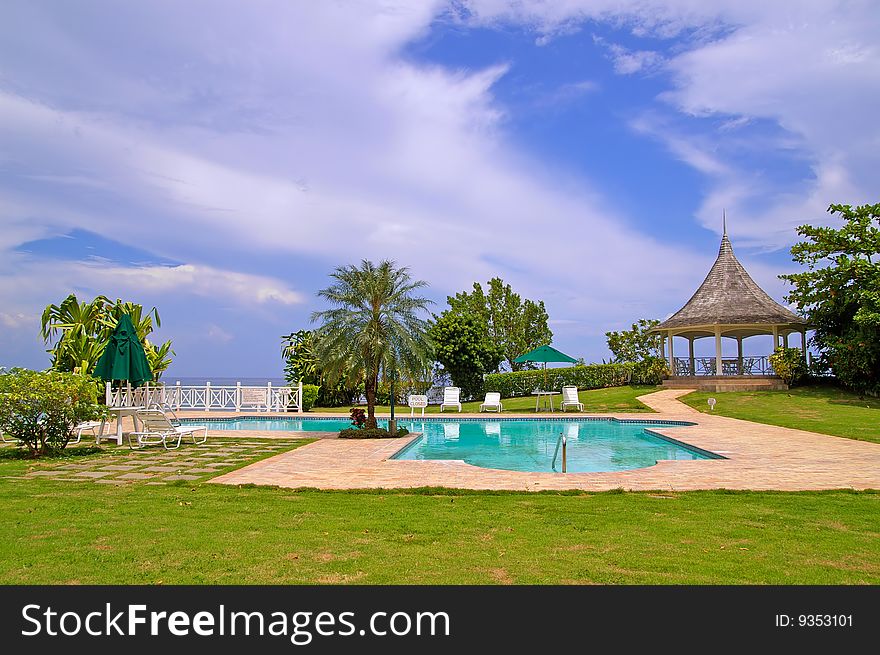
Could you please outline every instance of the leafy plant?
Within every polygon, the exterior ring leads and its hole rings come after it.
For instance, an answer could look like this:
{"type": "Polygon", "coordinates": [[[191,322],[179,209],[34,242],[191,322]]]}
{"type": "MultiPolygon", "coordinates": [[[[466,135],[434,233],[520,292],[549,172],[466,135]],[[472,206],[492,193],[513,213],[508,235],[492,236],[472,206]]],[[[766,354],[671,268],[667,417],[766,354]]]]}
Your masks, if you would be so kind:
{"type": "Polygon", "coordinates": [[[315,404],[318,397],[320,388],[318,385],[308,384],[303,384],[302,390],[303,394],[302,401],[302,407],[303,411],[310,411],[315,404]]]}
{"type": "Polygon", "coordinates": [[[791,248],[793,261],[808,267],[804,272],[779,276],[794,286],[785,299],[795,304],[798,310],[806,316],[815,330],[812,343],[820,352],[819,368],[828,365],[841,384],[860,393],[880,394],[880,204],[857,206],[832,204],[827,211],[843,220],[841,228],[806,225],[798,226],[797,233],[805,239],[791,248]]]}
{"type": "Polygon", "coordinates": [[[779,347],[769,356],[769,361],[775,372],[787,385],[795,385],[808,375],[808,369],[806,361],[800,349],[779,347]]]}
{"type": "Polygon", "coordinates": [[[354,427],[358,429],[362,429],[365,427],[367,420],[366,412],[362,409],[358,408],[352,408],[350,412],[350,416],[351,422],[354,427]]]}
{"type": "Polygon", "coordinates": [[[0,432],[18,440],[36,457],[63,449],[72,437],[75,427],[83,422],[100,418],[104,410],[97,402],[97,389],[93,380],[84,375],[51,371],[39,372],[22,369],[14,369],[0,376],[0,432]]]}
{"type": "Polygon", "coordinates": [[[170,340],[157,346],[148,339],[155,327],[162,326],[158,311],[155,306],[145,313],[141,305],[120,300],[112,301],[101,294],[91,301],[81,301],[72,293],[58,305],[53,304],[46,307],[41,318],[41,336],[46,344],[50,344],[51,366],[54,371],[79,373],[90,375],[101,356],[120,317],[124,314],[129,315],[144,349],[155,380],[159,380],[172,362],[173,353],[170,340]]]}
{"type": "Polygon", "coordinates": [[[454,385],[460,388],[465,400],[477,397],[483,390],[483,374],[496,370],[504,356],[501,347],[492,341],[485,326],[476,318],[447,310],[440,315],[431,326],[429,334],[434,347],[434,355],[443,368],[443,372],[449,375],[454,385]]]}
{"type": "Polygon", "coordinates": [[[662,383],[663,379],[669,376],[669,370],[667,361],[663,358],[658,356],[650,356],[632,364],[630,383],[634,385],[658,385],[662,383]]]}
{"type": "Polygon", "coordinates": [[[462,292],[447,298],[450,311],[461,316],[470,316],[485,328],[490,341],[500,348],[503,360],[512,371],[528,370],[536,367],[532,362],[520,363],[514,361],[517,357],[537,347],[551,342],[553,335],[548,325],[548,316],[543,301],[524,300],[499,278],[492,278],[488,284],[488,293],[484,292],[480,283],[474,283],[472,292],[462,292]]]}
{"type": "Polygon", "coordinates": [[[430,300],[414,294],[426,285],[425,281],[412,281],[407,268],[396,268],[392,261],[382,261],[378,266],[364,259],[359,266],[338,267],[331,275],[335,282],[317,294],[332,305],[331,309],[313,313],[312,320],[322,323],[315,333],[314,349],[322,370],[332,384],[343,378],[352,384],[363,378],[367,407],[367,427],[376,428],[375,409],[380,375],[397,370],[415,374],[425,369],[429,361],[428,323],[418,315],[426,311],[430,300]]]}

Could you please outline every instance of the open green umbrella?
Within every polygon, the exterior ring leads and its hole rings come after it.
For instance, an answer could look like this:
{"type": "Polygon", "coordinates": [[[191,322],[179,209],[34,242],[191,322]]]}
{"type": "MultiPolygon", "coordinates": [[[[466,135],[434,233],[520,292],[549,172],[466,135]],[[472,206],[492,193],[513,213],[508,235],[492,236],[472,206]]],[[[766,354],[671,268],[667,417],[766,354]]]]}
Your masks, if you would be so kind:
{"type": "Polygon", "coordinates": [[[546,367],[547,363],[563,363],[576,364],[577,360],[567,355],[548,345],[543,345],[531,351],[516,358],[514,361],[518,363],[531,362],[544,363],[544,385],[547,386],[547,378],[546,367]]]}
{"type": "Polygon", "coordinates": [[[123,314],[120,319],[93,372],[93,376],[106,381],[127,381],[136,386],[152,380],[152,373],[142,345],[130,318],[127,314],[123,314]]]}

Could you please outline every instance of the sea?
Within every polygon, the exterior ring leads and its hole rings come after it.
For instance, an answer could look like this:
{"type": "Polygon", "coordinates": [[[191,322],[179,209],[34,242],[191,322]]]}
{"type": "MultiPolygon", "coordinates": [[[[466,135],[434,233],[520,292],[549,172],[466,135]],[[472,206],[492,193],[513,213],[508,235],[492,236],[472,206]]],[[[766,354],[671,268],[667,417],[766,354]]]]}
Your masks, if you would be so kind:
{"type": "Polygon", "coordinates": [[[286,382],[284,378],[278,377],[223,377],[207,376],[185,377],[176,377],[172,375],[165,374],[162,378],[162,382],[169,386],[174,385],[179,381],[182,386],[204,386],[208,381],[213,386],[235,386],[238,381],[243,386],[266,386],[270,381],[273,386],[285,386],[286,382]]]}

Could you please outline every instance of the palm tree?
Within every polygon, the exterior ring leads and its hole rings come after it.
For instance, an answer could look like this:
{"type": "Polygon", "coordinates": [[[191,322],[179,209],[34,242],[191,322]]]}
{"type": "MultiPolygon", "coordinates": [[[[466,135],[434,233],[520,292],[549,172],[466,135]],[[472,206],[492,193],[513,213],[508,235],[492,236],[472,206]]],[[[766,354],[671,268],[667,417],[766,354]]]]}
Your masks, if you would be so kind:
{"type": "Polygon", "coordinates": [[[412,294],[428,284],[423,281],[412,281],[407,267],[396,268],[393,261],[382,261],[378,266],[364,259],[359,267],[354,265],[339,267],[330,275],[336,282],[317,293],[334,307],[311,315],[311,321],[322,323],[316,331],[315,350],[324,371],[331,380],[363,378],[368,410],[367,428],[377,428],[375,416],[376,393],[380,374],[401,370],[414,374],[424,369],[429,359],[428,322],[418,316],[432,301],[412,294]]]}

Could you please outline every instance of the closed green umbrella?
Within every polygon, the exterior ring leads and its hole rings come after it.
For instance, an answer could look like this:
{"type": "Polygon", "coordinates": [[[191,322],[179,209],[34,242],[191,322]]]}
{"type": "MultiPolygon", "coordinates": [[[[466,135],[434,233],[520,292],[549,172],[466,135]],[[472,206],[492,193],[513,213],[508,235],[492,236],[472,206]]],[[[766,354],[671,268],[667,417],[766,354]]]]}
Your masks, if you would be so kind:
{"type": "Polygon", "coordinates": [[[106,381],[126,381],[131,383],[135,386],[151,381],[153,377],[145,352],[130,318],[127,314],[123,314],[120,319],[106,347],[93,372],[93,376],[106,381]]]}
{"type": "Polygon", "coordinates": [[[533,362],[544,364],[544,382],[546,388],[547,382],[547,378],[546,367],[547,363],[565,363],[576,364],[577,360],[567,355],[548,345],[544,345],[518,357],[514,360],[516,363],[533,362]]]}

